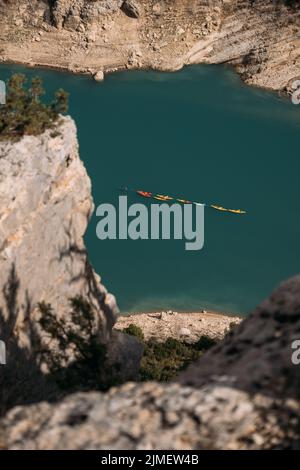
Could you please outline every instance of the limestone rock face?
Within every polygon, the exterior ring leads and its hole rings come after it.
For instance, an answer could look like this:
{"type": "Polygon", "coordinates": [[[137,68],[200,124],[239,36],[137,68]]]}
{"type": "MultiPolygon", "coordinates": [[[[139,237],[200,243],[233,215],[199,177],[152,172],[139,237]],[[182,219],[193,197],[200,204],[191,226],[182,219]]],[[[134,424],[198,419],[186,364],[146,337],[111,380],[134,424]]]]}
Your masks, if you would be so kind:
{"type": "Polygon", "coordinates": [[[40,136],[26,136],[16,143],[0,142],[0,285],[4,287],[0,294],[0,309],[6,318],[16,317],[15,331],[26,340],[26,317],[35,310],[38,302],[50,303],[59,316],[63,314],[69,309],[69,299],[79,295],[87,297],[96,308],[100,317],[99,335],[102,340],[108,340],[116,317],[117,307],[114,297],[101,285],[99,276],[94,273],[88,262],[83,238],[93,207],[90,181],[83,164],[79,158],[75,123],[68,117],[63,119],[58,133],[49,131],[40,136]]]}
{"type": "Polygon", "coordinates": [[[288,397],[300,400],[300,366],[295,365],[292,360],[293,349],[291,344],[296,340],[300,340],[300,276],[296,276],[284,283],[248,317],[238,326],[218,345],[207,352],[204,359],[189,367],[180,377],[180,383],[198,388],[208,383],[220,383],[252,393],[258,393],[262,392],[266,395],[274,397],[288,397]]]}
{"type": "Polygon", "coordinates": [[[229,449],[300,449],[300,403],[299,396],[300,366],[292,363],[292,342],[300,337],[300,275],[284,284],[266,301],[219,344],[202,357],[198,362],[181,375],[178,382],[166,385],[154,383],[135,384],[129,383],[117,388],[113,388],[106,394],[97,393],[75,394],[56,404],[42,403],[29,407],[19,407],[12,409],[0,423],[0,440],[3,448],[16,449],[229,449]]]}
{"type": "MultiPolygon", "coordinates": [[[[107,355],[108,359],[107,366],[108,373],[105,373],[109,375],[111,369],[114,368],[117,381],[121,383],[131,380],[139,380],[139,369],[144,347],[135,337],[123,333],[119,331],[113,330],[109,343],[107,345],[107,355]]],[[[105,375],[103,380],[105,382],[105,375]]]]}
{"type": "Polygon", "coordinates": [[[81,20],[92,20],[92,15],[102,15],[108,12],[114,12],[118,10],[122,4],[122,0],[102,0],[98,1],[80,0],[57,0],[50,7],[51,15],[51,19],[54,25],[59,29],[64,28],[72,30],[78,28],[81,20]]]}
{"type": "Polygon", "coordinates": [[[80,16],[82,8],[84,4],[84,0],[55,0],[50,7],[51,11],[51,19],[54,25],[59,29],[67,25],[70,29],[78,27],[80,23],[80,16]]]}
{"type": "Polygon", "coordinates": [[[198,389],[177,384],[164,385],[152,383],[138,384],[128,383],[119,388],[115,388],[106,394],[93,392],[76,394],[70,396],[58,404],[41,403],[37,405],[25,407],[17,407],[10,411],[1,422],[0,438],[3,448],[16,449],[104,449],[117,450],[121,449],[174,450],[207,449],[252,449],[291,448],[299,446],[299,432],[296,427],[299,423],[299,407],[297,402],[287,400],[279,405],[261,393],[251,397],[245,392],[224,386],[208,386],[198,389]]]}

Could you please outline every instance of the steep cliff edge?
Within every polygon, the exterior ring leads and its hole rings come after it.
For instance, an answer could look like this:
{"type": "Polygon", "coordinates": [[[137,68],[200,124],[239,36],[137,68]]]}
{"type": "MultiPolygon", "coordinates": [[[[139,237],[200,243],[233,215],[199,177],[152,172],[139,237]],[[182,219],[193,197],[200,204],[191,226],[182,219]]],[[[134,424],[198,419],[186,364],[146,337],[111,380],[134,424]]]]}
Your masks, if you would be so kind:
{"type": "Polygon", "coordinates": [[[137,378],[142,351],[142,347],[134,338],[112,329],[119,311],[114,296],[107,291],[89,263],[83,239],[94,206],[91,194],[91,183],[78,153],[78,144],[75,124],[71,118],[59,116],[55,126],[36,136],[26,135],[17,140],[1,140],[0,146],[0,340],[6,343],[6,365],[1,365],[0,376],[0,415],[16,403],[21,404],[60,397],[70,390],[105,389],[112,383],[119,383],[137,378]]]}
{"type": "Polygon", "coordinates": [[[279,90],[288,87],[291,81],[300,76],[300,14],[298,6],[284,0],[188,0],[133,0],[125,2],[121,0],[77,0],[35,1],[23,0],[17,2],[0,0],[0,62],[18,62],[31,65],[56,67],[60,69],[93,74],[121,69],[151,68],[161,70],[175,70],[192,63],[226,63],[233,64],[247,83],[279,90]]]}
{"type": "Polygon", "coordinates": [[[78,154],[78,145],[75,125],[71,118],[64,117],[57,133],[50,130],[39,136],[25,136],[17,142],[0,142],[0,284],[3,288],[0,297],[0,308],[4,317],[11,318],[16,316],[15,333],[26,342],[27,316],[34,313],[39,302],[50,303],[58,315],[63,315],[70,307],[70,298],[81,295],[90,300],[99,314],[99,340],[105,341],[109,340],[118,309],[114,297],[108,293],[101,283],[99,276],[94,273],[88,261],[83,238],[93,207],[90,180],[78,154]]]}
{"type": "Polygon", "coordinates": [[[19,407],[11,410],[0,423],[0,441],[3,448],[18,449],[217,449],[300,449],[300,399],[299,395],[300,365],[292,359],[293,350],[292,345],[295,340],[300,340],[300,277],[298,276],[279,287],[277,291],[227,337],[180,376],[179,382],[166,385],[155,383],[134,384],[130,383],[112,389],[106,394],[95,393],[75,394],[56,404],[42,403],[29,407],[19,407]]]}

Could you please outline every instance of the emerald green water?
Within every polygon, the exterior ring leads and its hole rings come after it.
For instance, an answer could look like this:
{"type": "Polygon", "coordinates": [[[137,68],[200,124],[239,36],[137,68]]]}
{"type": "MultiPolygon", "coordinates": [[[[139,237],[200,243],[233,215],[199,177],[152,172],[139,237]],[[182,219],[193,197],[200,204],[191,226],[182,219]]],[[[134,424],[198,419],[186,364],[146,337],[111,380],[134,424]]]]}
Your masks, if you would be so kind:
{"type": "MultiPolygon", "coordinates": [[[[0,79],[6,78],[13,71],[22,71],[29,75],[42,75],[48,92],[63,87],[71,93],[70,113],[77,122],[81,156],[92,181],[94,198],[96,206],[103,202],[118,203],[118,186],[126,185],[164,194],[180,194],[187,198],[203,202],[216,202],[228,207],[243,208],[249,212],[245,217],[205,210],[205,245],[202,251],[185,251],[183,241],[100,241],[95,237],[96,217],[92,218],[85,238],[91,262],[109,290],[116,294],[122,312],[164,309],[194,310],[208,308],[245,314],[261,301],[280,281],[298,272],[300,255],[299,180],[300,163],[299,154],[300,108],[274,94],[245,86],[234,72],[220,66],[193,66],[176,73],[126,72],[108,76],[101,85],[84,76],[74,76],[51,71],[32,71],[21,67],[1,66],[0,79]]],[[[142,202],[133,196],[131,202],[142,202]]]]}

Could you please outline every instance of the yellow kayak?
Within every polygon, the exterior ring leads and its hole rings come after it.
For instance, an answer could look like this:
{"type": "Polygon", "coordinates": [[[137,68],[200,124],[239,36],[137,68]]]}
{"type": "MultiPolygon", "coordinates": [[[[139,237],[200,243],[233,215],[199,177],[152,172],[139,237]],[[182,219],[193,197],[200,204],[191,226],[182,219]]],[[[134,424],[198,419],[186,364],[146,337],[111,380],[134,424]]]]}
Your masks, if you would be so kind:
{"type": "Polygon", "coordinates": [[[246,211],[245,211],[238,209],[228,209],[221,206],[214,205],[210,205],[210,207],[220,211],[227,212],[229,212],[239,214],[246,214],[246,211]]]}

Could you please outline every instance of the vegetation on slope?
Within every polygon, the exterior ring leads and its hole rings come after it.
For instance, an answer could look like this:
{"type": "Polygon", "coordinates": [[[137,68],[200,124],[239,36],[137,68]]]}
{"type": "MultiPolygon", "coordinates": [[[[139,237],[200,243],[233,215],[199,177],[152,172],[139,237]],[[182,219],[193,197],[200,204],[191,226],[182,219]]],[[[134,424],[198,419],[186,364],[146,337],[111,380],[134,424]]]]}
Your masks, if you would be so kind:
{"type": "MultiPolygon", "coordinates": [[[[12,309],[11,316],[7,318],[0,308],[0,325],[1,337],[5,340],[7,348],[7,365],[1,368],[0,381],[0,416],[14,406],[46,400],[53,401],[73,392],[95,390],[106,391],[111,387],[121,384],[119,364],[110,365],[107,361],[107,347],[99,342],[98,335],[97,313],[88,301],[79,296],[70,301],[70,313],[59,318],[50,305],[45,303],[39,305],[41,315],[38,322],[27,319],[29,336],[31,348],[27,350],[19,346],[17,338],[14,333],[16,317],[12,309]],[[49,373],[44,373],[41,369],[45,370],[44,365],[49,373]]],[[[190,344],[171,338],[162,343],[153,340],[145,341],[142,329],[132,324],[123,332],[134,336],[144,345],[144,351],[140,371],[140,379],[144,381],[153,380],[166,382],[172,379],[189,364],[197,359],[216,342],[204,336],[196,344],[190,344]]],[[[15,289],[12,283],[4,291],[8,299],[15,298],[15,289]]]]}
{"type": "Polygon", "coordinates": [[[54,129],[59,123],[60,114],[66,113],[68,109],[68,93],[61,89],[55,92],[54,100],[49,104],[42,102],[41,97],[46,94],[43,88],[42,79],[38,77],[33,78],[28,87],[26,77],[22,74],[15,74],[10,77],[7,84],[6,105],[0,105],[0,140],[17,140],[26,135],[39,135],[48,129],[54,129]]]}
{"type": "Polygon", "coordinates": [[[107,365],[107,348],[98,340],[98,322],[97,313],[87,300],[79,296],[70,300],[70,311],[60,319],[50,304],[42,303],[39,306],[41,316],[38,321],[32,319],[29,310],[26,319],[30,348],[21,347],[15,332],[18,310],[16,295],[18,286],[15,282],[13,273],[3,291],[9,305],[8,316],[0,309],[0,337],[6,343],[7,357],[6,366],[0,366],[0,416],[14,406],[33,403],[44,400],[54,401],[72,392],[95,390],[105,391],[112,386],[120,383],[118,365],[112,367],[107,365]]]}
{"type": "Polygon", "coordinates": [[[44,335],[48,337],[49,341],[40,343],[35,348],[35,352],[40,364],[46,364],[47,368],[51,375],[51,378],[61,390],[105,390],[117,382],[117,378],[113,379],[112,374],[109,378],[104,373],[106,357],[106,347],[100,342],[98,337],[97,314],[89,302],[82,297],[78,296],[70,300],[71,308],[68,316],[59,318],[52,308],[50,304],[42,303],[39,306],[41,314],[39,324],[44,335]]]}
{"type": "Polygon", "coordinates": [[[145,341],[142,330],[137,325],[132,324],[123,330],[123,332],[134,336],[144,345],[144,352],[141,364],[140,375],[142,381],[153,380],[164,382],[171,380],[182,370],[188,366],[191,362],[195,361],[206,351],[217,342],[206,336],[202,336],[196,343],[192,344],[181,342],[173,338],[169,338],[164,342],[160,342],[153,340],[145,341]]]}

